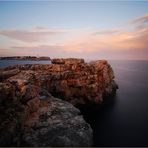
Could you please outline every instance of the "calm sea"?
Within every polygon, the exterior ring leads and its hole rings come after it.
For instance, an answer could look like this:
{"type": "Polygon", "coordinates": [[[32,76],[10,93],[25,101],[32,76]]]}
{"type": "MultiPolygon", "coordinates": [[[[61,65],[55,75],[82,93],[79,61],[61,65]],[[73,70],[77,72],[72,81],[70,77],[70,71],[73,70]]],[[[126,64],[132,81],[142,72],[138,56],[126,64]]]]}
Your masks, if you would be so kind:
{"type": "MultiPolygon", "coordinates": [[[[115,75],[116,82],[119,86],[116,97],[112,98],[108,98],[102,105],[96,106],[92,108],[85,109],[84,114],[85,119],[90,123],[93,129],[94,133],[94,145],[97,146],[148,146],[148,61],[109,61],[113,68],[115,75]]],[[[14,60],[12,61],[0,61],[0,67],[3,67],[14,64],[18,64],[18,61],[14,60]]],[[[49,61],[19,61],[20,64],[28,63],[32,64],[32,63],[36,64],[37,63],[48,64],[49,61]]]]}
{"type": "Polygon", "coordinates": [[[43,61],[45,60],[41,61],[37,61],[23,60],[0,60],[0,68],[2,68],[13,65],[20,64],[49,64],[52,62],[48,61],[43,61]]]}
{"type": "Polygon", "coordinates": [[[113,68],[115,75],[116,81],[119,86],[116,97],[112,98],[108,98],[101,106],[96,106],[92,108],[84,111],[85,118],[91,125],[93,129],[94,133],[94,145],[97,146],[148,146],[148,61],[109,61],[113,68]]]}

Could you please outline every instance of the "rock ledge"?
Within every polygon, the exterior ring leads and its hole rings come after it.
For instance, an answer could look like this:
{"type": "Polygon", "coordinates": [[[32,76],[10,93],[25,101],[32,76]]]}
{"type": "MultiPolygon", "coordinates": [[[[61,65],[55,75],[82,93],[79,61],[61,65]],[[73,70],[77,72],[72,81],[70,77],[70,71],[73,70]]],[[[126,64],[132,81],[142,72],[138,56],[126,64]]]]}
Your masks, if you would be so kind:
{"type": "Polygon", "coordinates": [[[83,59],[68,58],[70,59],[52,59],[52,64],[44,65],[37,64],[33,65],[28,64],[11,66],[0,70],[0,140],[0,146],[63,146],[92,146],[92,130],[89,124],[85,122],[79,110],[72,105],[84,105],[88,103],[101,103],[104,97],[116,94],[117,85],[114,80],[114,74],[112,69],[108,62],[104,60],[101,60],[85,63],[83,59]]]}

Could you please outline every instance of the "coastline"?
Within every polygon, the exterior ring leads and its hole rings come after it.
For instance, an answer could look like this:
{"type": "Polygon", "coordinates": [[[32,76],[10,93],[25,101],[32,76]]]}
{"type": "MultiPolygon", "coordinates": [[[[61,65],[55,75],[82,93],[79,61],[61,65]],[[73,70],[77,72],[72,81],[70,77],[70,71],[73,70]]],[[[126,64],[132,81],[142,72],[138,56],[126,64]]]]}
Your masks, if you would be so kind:
{"type": "Polygon", "coordinates": [[[40,61],[47,60],[51,61],[50,57],[42,57],[28,56],[11,56],[9,57],[0,57],[0,60],[25,60],[36,61],[40,61]]]}
{"type": "Polygon", "coordinates": [[[93,146],[93,134],[92,129],[88,123],[84,120],[82,115],[80,111],[75,111],[75,107],[79,104],[83,105],[84,107],[89,103],[101,104],[103,100],[104,96],[109,96],[116,93],[117,86],[114,80],[114,76],[113,71],[111,67],[107,61],[103,60],[94,61],[90,63],[85,63],[83,59],[68,58],[70,59],[52,59],[52,64],[40,65],[42,64],[35,64],[17,65],[11,66],[1,69],[0,82],[0,92],[2,95],[1,100],[1,104],[0,108],[2,114],[5,109],[5,113],[0,115],[3,117],[1,123],[1,127],[2,131],[1,135],[5,135],[0,140],[0,145],[5,146],[13,144],[15,146],[86,146],[93,146]],[[16,130],[17,125],[19,124],[15,121],[19,121],[20,128],[16,130]],[[18,135],[18,131],[22,133],[22,135],[17,137],[13,135],[18,135]],[[38,136],[43,138],[41,143],[38,139],[38,136]],[[52,137],[57,140],[55,141],[51,138],[47,139],[46,137],[52,137]],[[60,139],[62,133],[65,138],[60,139]],[[8,114],[13,111],[14,115],[8,114]],[[60,100],[64,100],[61,105],[60,100]],[[12,136],[9,140],[8,135],[12,136]],[[71,104],[71,107],[65,104],[71,104]],[[43,126],[46,122],[46,127],[43,126]],[[16,137],[19,140],[15,141],[16,137]],[[49,113],[49,116],[45,115],[49,113]],[[37,119],[33,117],[35,115],[37,119]],[[44,129],[44,132],[40,132],[44,129]],[[69,129],[67,132],[67,127],[69,129]],[[39,135],[41,133],[44,135],[39,135]],[[9,129],[13,129],[12,131],[9,129]],[[31,133],[35,133],[32,135],[31,133]]]}

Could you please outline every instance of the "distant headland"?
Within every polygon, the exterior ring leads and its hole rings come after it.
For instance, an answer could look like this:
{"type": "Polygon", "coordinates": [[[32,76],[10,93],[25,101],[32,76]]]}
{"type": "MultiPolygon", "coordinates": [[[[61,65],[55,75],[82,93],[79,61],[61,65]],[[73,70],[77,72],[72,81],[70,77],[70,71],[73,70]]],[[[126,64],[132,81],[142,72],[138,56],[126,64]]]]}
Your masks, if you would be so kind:
{"type": "Polygon", "coordinates": [[[13,56],[9,57],[0,57],[0,60],[31,60],[36,61],[47,60],[51,60],[50,57],[43,57],[29,56],[13,56]]]}

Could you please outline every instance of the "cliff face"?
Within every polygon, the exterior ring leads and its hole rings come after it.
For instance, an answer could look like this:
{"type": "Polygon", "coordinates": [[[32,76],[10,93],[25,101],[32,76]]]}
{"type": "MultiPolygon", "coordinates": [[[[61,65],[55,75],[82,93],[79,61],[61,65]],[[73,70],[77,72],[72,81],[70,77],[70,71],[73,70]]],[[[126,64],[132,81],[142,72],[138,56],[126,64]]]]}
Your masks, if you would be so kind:
{"type": "Polygon", "coordinates": [[[20,81],[24,79],[24,75],[27,75],[31,77],[28,81],[30,81],[35,85],[40,86],[38,87],[43,87],[49,91],[53,96],[66,100],[75,105],[78,104],[83,104],[91,102],[96,103],[102,102],[104,96],[115,94],[117,87],[117,86],[114,80],[114,76],[113,71],[111,67],[108,63],[108,62],[104,60],[91,62],[92,63],[84,63],[84,59],[53,59],[52,62],[54,64],[48,65],[21,65],[9,67],[3,70],[0,80],[4,79],[4,77],[9,77],[11,74],[10,70],[13,71],[13,76],[7,79],[7,80],[12,81],[16,79],[20,81]],[[15,76],[14,73],[18,73],[15,76]],[[20,72],[17,71],[19,70],[20,72]]]}
{"type": "Polygon", "coordinates": [[[103,97],[107,95],[112,95],[116,93],[117,86],[114,80],[114,75],[111,67],[106,60],[90,62],[85,64],[83,59],[53,59],[51,65],[17,65],[8,67],[0,70],[0,118],[0,146],[12,145],[17,146],[92,146],[92,128],[84,120],[80,113],[80,111],[70,104],[68,102],[72,103],[74,105],[81,104],[85,104],[90,102],[95,103],[103,102],[103,97]],[[54,98],[56,97],[61,99],[54,98]]]}

